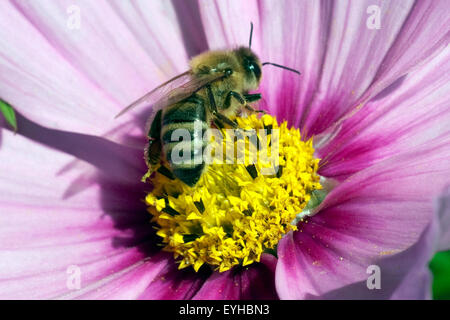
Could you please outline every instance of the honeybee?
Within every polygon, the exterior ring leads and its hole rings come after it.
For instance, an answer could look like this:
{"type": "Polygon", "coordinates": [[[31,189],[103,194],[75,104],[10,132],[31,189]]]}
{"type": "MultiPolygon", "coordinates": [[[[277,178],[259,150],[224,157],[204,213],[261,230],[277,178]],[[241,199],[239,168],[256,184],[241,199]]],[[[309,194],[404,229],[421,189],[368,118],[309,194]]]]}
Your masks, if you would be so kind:
{"type": "Polygon", "coordinates": [[[248,104],[262,99],[260,93],[248,93],[259,87],[262,75],[262,65],[273,65],[300,74],[297,70],[269,62],[262,63],[258,57],[251,49],[253,23],[251,25],[249,48],[242,46],[232,50],[207,51],[192,58],[189,64],[190,69],[164,83],[137,100],[120,112],[116,118],[138,105],[152,105],[152,114],[149,118],[148,145],[145,151],[145,159],[150,171],[160,163],[162,152],[170,166],[170,170],[163,166],[158,167],[159,172],[172,179],[177,178],[189,186],[194,186],[200,178],[205,168],[205,162],[198,163],[194,161],[180,163],[172,160],[172,150],[181,141],[172,141],[171,136],[176,129],[185,129],[190,133],[191,153],[192,158],[204,151],[206,143],[203,139],[203,134],[205,130],[214,125],[218,128],[230,127],[234,128],[238,125],[232,120],[243,108],[256,112],[262,112],[253,108],[248,104]],[[201,127],[201,132],[193,129],[196,125],[201,127]]]}

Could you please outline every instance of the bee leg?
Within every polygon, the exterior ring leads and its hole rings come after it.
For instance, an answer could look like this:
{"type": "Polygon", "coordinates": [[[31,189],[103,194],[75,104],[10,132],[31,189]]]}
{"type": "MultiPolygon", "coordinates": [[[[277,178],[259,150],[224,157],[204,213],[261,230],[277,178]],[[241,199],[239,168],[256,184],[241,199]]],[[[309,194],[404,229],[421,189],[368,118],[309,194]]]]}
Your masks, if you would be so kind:
{"type": "MultiPolygon", "coordinates": [[[[262,97],[260,93],[255,93],[257,94],[244,94],[244,99],[245,97],[246,102],[254,102],[260,100],[262,97]]],[[[267,113],[263,110],[257,110],[250,106],[251,105],[246,104],[245,107],[248,110],[252,112],[261,113],[267,113]]]]}
{"type": "Polygon", "coordinates": [[[246,103],[246,101],[239,93],[234,91],[230,91],[227,95],[225,99],[224,105],[224,109],[226,109],[230,107],[231,103],[231,98],[234,98],[242,105],[246,103]]]}
{"type": "Polygon", "coordinates": [[[218,112],[215,113],[215,115],[213,111],[213,115],[217,118],[216,119],[223,123],[225,123],[229,125],[233,128],[237,128],[238,124],[227,117],[218,112]]]}
{"type": "Polygon", "coordinates": [[[246,102],[254,102],[260,100],[262,97],[260,93],[255,93],[257,94],[245,94],[243,95],[246,102]]]}
{"type": "Polygon", "coordinates": [[[261,113],[262,113],[266,114],[266,111],[262,110],[257,110],[250,106],[251,105],[246,104],[245,107],[248,110],[252,112],[261,113]]]}
{"type": "Polygon", "coordinates": [[[148,145],[145,152],[145,159],[149,167],[156,165],[160,161],[161,145],[160,135],[161,131],[161,126],[162,110],[159,110],[156,114],[150,127],[148,134],[147,134],[149,141],[148,145]]]}
{"type": "Polygon", "coordinates": [[[206,88],[208,92],[208,97],[210,102],[209,104],[210,112],[212,113],[213,117],[220,121],[221,122],[229,125],[233,128],[237,128],[237,123],[218,112],[216,104],[212,90],[210,85],[207,85],[206,88]]]}
{"type": "Polygon", "coordinates": [[[222,122],[215,118],[212,119],[212,120],[215,125],[218,129],[221,135],[221,137],[223,140],[225,136],[224,131],[224,124],[222,122]]]}

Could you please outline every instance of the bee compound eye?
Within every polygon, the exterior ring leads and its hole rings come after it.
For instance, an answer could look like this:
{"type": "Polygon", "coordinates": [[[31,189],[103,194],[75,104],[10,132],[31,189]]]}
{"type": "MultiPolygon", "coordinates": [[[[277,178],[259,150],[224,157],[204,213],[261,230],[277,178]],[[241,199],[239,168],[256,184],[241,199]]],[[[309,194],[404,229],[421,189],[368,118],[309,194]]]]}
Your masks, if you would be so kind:
{"type": "Polygon", "coordinates": [[[251,66],[251,70],[254,74],[257,79],[260,79],[261,77],[261,70],[257,63],[252,63],[251,66]]]}

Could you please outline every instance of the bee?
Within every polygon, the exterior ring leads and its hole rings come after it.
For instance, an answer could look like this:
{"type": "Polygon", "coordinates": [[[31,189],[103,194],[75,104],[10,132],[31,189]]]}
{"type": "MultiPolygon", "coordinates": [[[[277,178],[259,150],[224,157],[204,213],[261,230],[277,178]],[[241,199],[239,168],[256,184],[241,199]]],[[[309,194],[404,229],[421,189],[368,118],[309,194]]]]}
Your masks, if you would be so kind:
{"type": "Polygon", "coordinates": [[[160,162],[162,152],[171,169],[159,165],[158,171],[171,179],[177,178],[189,186],[194,186],[199,180],[205,168],[205,163],[193,161],[185,162],[172,161],[172,151],[180,141],[172,141],[172,135],[176,129],[184,129],[191,134],[185,143],[191,143],[191,159],[203,153],[206,143],[203,139],[204,132],[213,125],[220,129],[229,126],[234,128],[238,125],[231,119],[244,109],[256,112],[263,112],[253,109],[249,104],[262,98],[260,93],[248,93],[259,87],[262,75],[262,65],[273,65],[300,74],[298,71],[281,65],[269,62],[262,63],[258,57],[251,49],[253,23],[251,26],[249,48],[242,46],[232,50],[207,51],[192,58],[189,64],[190,69],[164,83],[131,104],[119,113],[116,118],[138,105],[152,105],[152,114],[149,118],[148,143],[145,152],[145,160],[151,172],[160,162]],[[194,130],[196,126],[202,130],[194,130]]]}

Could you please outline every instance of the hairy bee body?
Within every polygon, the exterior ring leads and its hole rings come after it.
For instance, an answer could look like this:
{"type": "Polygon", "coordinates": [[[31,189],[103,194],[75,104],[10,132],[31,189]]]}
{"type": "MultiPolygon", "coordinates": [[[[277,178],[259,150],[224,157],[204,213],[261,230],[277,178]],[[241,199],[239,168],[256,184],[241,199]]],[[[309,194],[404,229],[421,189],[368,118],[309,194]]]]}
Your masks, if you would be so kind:
{"type": "Polygon", "coordinates": [[[195,185],[200,178],[205,167],[205,162],[194,161],[196,157],[202,155],[207,143],[203,138],[205,131],[213,125],[219,127],[232,124],[230,117],[235,117],[247,101],[244,97],[261,95],[248,95],[248,91],[258,88],[261,76],[261,65],[258,58],[250,49],[242,47],[231,51],[208,51],[193,58],[190,63],[190,78],[199,79],[216,75],[221,75],[219,80],[212,81],[201,87],[196,89],[186,98],[173,104],[166,106],[157,112],[151,121],[149,133],[149,144],[146,150],[146,160],[149,168],[159,162],[159,151],[162,151],[174,176],[190,186],[195,185]],[[185,146],[190,143],[190,161],[179,162],[174,160],[174,155],[181,156],[177,148],[185,146]],[[182,129],[190,135],[189,140],[182,140],[172,138],[178,129],[182,129]]]}
{"type": "Polygon", "coordinates": [[[190,62],[190,70],[178,75],[155,88],[129,105],[116,115],[116,118],[139,105],[152,105],[153,115],[149,118],[148,145],[145,150],[145,159],[149,169],[144,179],[150,175],[155,169],[170,179],[178,178],[189,186],[194,186],[200,178],[205,166],[204,161],[197,161],[198,155],[202,155],[207,143],[203,138],[206,130],[211,126],[222,128],[226,126],[237,127],[236,123],[230,119],[238,115],[242,107],[255,112],[261,112],[252,108],[249,104],[260,99],[262,94],[249,92],[258,88],[262,74],[262,66],[268,64],[301,74],[296,70],[271,62],[261,63],[258,57],[251,49],[253,26],[251,22],[249,47],[239,47],[233,50],[227,50],[207,51],[192,58],[190,62]],[[181,148],[183,156],[188,155],[191,160],[185,161],[175,161],[180,154],[177,148],[181,146],[191,146],[191,148],[181,148]],[[173,139],[176,131],[183,131],[186,135],[186,139],[173,139]],[[159,166],[161,159],[161,152],[169,164],[171,170],[163,166],[159,166]],[[173,88],[167,92],[168,87],[173,88]]]}
{"type": "Polygon", "coordinates": [[[203,160],[199,163],[193,160],[197,157],[202,155],[207,142],[203,140],[203,136],[209,125],[207,121],[207,114],[204,102],[198,95],[195,94],[183,101],[169,107],[162,111],[162,122],[161,135],[162,149],[166,158],[169,163],[173,173],[177,177],[182,181],[191,186],[197,183],[205,167],[203,160]],[[177,162],[173,160],[174,149],[184,143],[188,143],[190,152],[189,157],[192,161],[177,162]],[[190,138],[187,142],[179,141],[172,138],[177,129],[183,129],[189,132],[190,138]]]}
{"type": "MultiPolygon", "coordinates": [[[[255,74],[246,68],[247,64],[254,66],[255,70],[260,70],[260,63],[258,58],[252,51],[247,48],[240,48],[230,51],[209,51],[192,58],[190,64],[193,75],[199,77],[209,74],[216,73],[223,73],[230,72],[228,76],[218,81],[211,83],[211,88],[214,95],[216,105],[217,105],[221,114],[227,117],[234,116],[242,108],[242,103],[235,99],[230,99],[227,101],[230,92],[235,92],[241,95],[258,87],[261,76],[261,72],[255,74]]],[[[211,110],[211,102],[205,89],[201,89],[198,94],[206,103],[207,110],[211,110]]]]}

